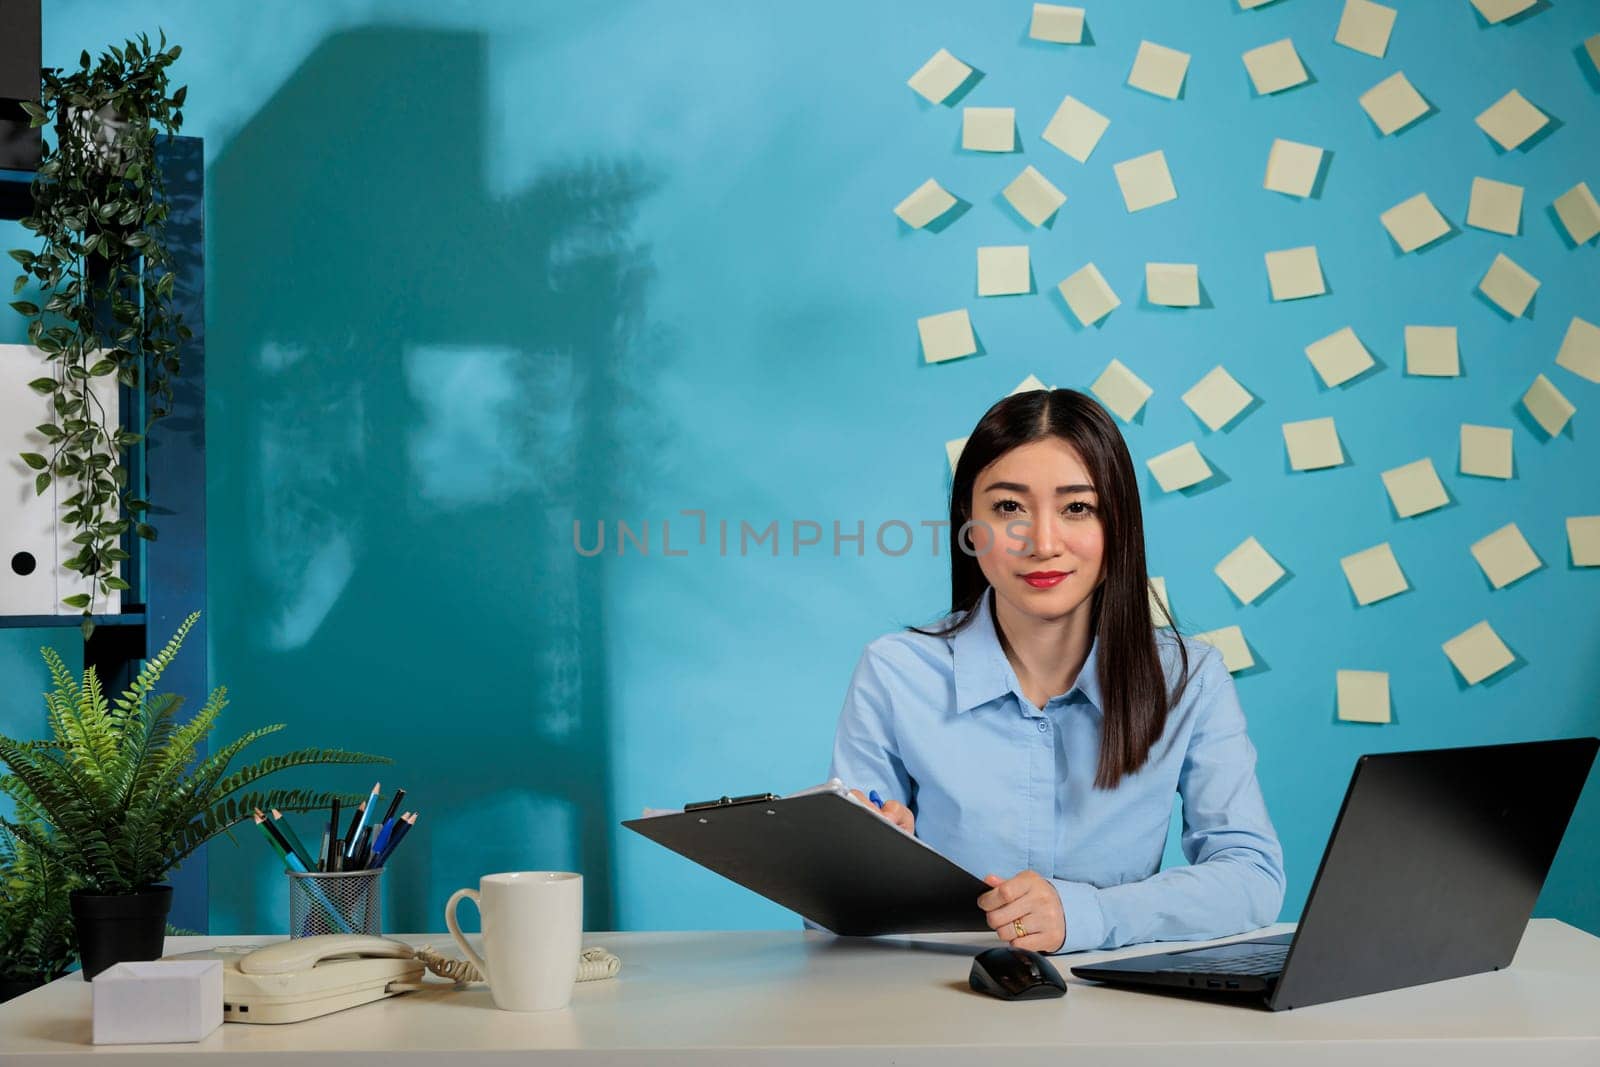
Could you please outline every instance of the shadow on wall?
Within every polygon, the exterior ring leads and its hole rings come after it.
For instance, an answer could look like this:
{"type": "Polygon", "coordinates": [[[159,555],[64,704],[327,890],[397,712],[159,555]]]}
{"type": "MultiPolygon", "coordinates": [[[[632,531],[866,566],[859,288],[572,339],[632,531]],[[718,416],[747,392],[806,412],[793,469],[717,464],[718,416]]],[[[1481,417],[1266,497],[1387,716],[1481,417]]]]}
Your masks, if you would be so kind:
{"type": "MultiPolygon", "coordinates": [[[[212,307],[209,415],[214,676],[229,686],[238,718],[223,735],[273,720],[290,723],[282,742],[377,751],[398,761],[381,770],[385,795],[401,785],[422,818],[385,875],[386,930],[437,931],[446,894],[494,870],[577,869],[586,876],[586,927],[610,929],[615,911],[603,563],[577,557],[570,538],[573,512],[610,514],[645,477],[662,438],[647,401],[665,346],[644,331],[649,252],[628,237],[636,210],[656,181],[636,160],[589,161],[548,169],[506,200],[485,193],[485,38],[469,33],[367,27],[329,38],[216,157],[209,178],[212,307]]],[[[211,849],[213,931],[281,930],[287,913],[284,884],[257,841],[211,849]]],[[[312,781],[357,792],[371,787],[366,768],[312,781]]]]}

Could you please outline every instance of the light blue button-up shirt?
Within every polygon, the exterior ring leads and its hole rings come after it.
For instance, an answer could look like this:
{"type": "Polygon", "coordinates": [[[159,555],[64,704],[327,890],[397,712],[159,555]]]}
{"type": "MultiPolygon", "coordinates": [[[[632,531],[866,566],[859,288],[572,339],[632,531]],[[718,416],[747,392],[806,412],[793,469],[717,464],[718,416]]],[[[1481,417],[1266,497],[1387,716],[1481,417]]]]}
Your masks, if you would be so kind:
{"type": "MultiPolygon", "coordinates": [[[[916,816],[916,835],[978,878],[991,873],[1007,878],[1029,868],[1050,879],[1060,896],[1067,926],[1062,952],[1113,948],[1142,941],[1211,939],[1275,923],[1286,891],[1282,853],[1255,775],[1256,756],[1231,677],[1215,647],[1186,638],[1192,679],[1143,767],[1110,791],[1095,789],[1102,709],[1093,644],[1075,685],[1037,709],[1024,695],[994,631],[990,590],[981,598],[972,624],[948,639],[904,631],[886,635],[868,644],[855,669],[839,720],[830,773],[852,787],[902,801],[916,816]],[[1190,864],[1160,871],[1175,792],[1183,798],[1182,849],[1190,864]]],[[[1170,690],[1178,678],[1177,636],[1162,628],[1156,638],[1170,690]]]]}

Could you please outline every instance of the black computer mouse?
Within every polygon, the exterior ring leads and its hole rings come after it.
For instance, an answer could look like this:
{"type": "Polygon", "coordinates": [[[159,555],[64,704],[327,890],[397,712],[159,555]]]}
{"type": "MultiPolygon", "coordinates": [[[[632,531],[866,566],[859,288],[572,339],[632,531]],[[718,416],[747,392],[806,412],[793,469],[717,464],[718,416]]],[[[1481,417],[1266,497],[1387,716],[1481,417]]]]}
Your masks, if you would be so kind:
{"type": "Polygon", "coordinates": [[[1040,999],[1063,996],[1067,991],[1067,984],[1053,965],[1038,952],[1006,946],[990,949],[978,954],[974,959],[969,978],[972,989],[1006,1000],[1040,999]]]}

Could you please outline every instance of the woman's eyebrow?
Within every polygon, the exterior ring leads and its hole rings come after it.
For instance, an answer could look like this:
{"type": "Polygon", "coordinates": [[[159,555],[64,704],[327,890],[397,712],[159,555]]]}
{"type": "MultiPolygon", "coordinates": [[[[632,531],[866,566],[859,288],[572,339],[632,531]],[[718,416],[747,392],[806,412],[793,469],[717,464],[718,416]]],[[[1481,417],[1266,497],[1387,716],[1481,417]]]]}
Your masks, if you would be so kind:
{"type": "MultiPolygon", "coordinates": [[[[1002,490],[1023,493],[1029,493],[1029,489],[1026,485],[1010,482],[996,482],[989,485],[983,492],[1002,490]]],[[[1059,494],[1089,492],[1095,491],[1093,486],[1085,484],[1074,484],[1056,487],[1055,492],[1059,494]]]]}

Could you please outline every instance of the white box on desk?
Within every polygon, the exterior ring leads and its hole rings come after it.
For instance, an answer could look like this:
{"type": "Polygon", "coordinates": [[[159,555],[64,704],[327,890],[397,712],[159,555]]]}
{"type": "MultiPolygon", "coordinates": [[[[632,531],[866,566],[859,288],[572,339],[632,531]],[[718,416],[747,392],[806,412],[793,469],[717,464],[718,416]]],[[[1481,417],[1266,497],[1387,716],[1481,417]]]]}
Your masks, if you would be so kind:
{"type": "Polygon", "coordinates": [[[222,962],[218,960],[159,960],[118,963],[93,978],[93,1043],[99,1044],[200,1042],[223,1022],[222,962]]]}

